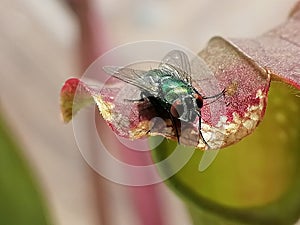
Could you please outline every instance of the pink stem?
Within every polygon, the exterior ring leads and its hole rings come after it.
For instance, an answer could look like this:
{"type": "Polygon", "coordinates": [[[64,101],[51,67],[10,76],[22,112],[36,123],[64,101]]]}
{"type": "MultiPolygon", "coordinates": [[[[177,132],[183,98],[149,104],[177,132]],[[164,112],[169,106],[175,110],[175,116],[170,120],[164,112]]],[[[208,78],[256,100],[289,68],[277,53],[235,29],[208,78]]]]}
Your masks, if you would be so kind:
{"type": "MultiPolygon", "coordinates": [[[[107,46],[101,22],[101,18],[98,13],[90,7],[92,1],[88,0],[66,0],[78,17],[81,33],[80,47],[81,63],[81,67],[83,71],[98,57],[103,53],[107,46]]],[[[163,222],[162,211],[160,203],[159,191],[161,187],[160,185],[149,185],[151,186],[131,187],[127,187],[132,197],[136,213],[142,225],[161,225],[166,224],[163,222]]],[[[107,225],[112,224],[108,216],[107,210],[112,207],[109,206],[109,202],[105,194],[105,181],[93,181],[97,186],[97,194],[99,211],[101,218],[101,224],[107,225]]],[[[137,152],[132,151],[118,144],[118,146],[124,160],[129,160],[134,165],[145,165],[151,163],[151,160],[149,156],[143,157],[137,152]]],[[[102,123],[98,126],[107,126],[106,124],[102,123]]]]}
{"type": "MultiPolygon", "coordinates": [[[[98,44],[103,43],[102,40],[103,35],[100,35],[101,26],[99,18],[97,21],[98,16],[95,11],[91,11],[90,4],[91,1],[87,0],[66,0],[66,1],[76,15],[78,20],[80,32],[79,48],[80,62],[80,69],[83,74],[86,69],[104,50],[104,46],[98,44]]],[[[94,170],[90,169],[90,173],[94,197],[93,198],[94,203],[96,207],[97,223],[100,224],[110,225],[114,225],[109,215],[110,215],[109,211],[111,202],[107,194],[107,182],[104,178],[99,176],[94,170]]]]}
{"type": "MultiPolygon", "coordinates": [[[[135,204],[136,211],[140,218],[140,224],[145,225],[162,225],[167,223],[163,220],[162,211],[162,207],[160,203],[162,199],[159,197],[159,193],[162,187],[160,184],[154,184],[152,185],[136,187],[129,187],[133,199],[135,204]]],[[[149,152],[141,152],[130,150],[123,147],[124,154],[123,159],[130,164],[135,165],[148,165],[153,163],[149,152]]]]}

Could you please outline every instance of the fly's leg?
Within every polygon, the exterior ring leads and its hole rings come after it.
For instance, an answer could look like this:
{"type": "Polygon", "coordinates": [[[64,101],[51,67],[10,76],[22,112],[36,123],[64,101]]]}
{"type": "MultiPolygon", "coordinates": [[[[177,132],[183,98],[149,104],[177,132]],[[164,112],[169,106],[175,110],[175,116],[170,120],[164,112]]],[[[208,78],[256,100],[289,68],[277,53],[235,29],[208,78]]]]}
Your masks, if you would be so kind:
{"type": "Polygon", "coordinates": [[[198,128],[199,133],[199,137],[208,148],[210,149],[210,146],[209,145],[204,138],[201,130],[201,112],[199,112],[198,117],[199,117],[198,128]]]}
{"type": "Polygon", "coordinates": [[[165,107],[163,107],[168,114],[171,120],[173,128],[175,129],[175,134],[177,138],[178,144],[180,144],[180,138],[178,129],[176,123],[174,116],[170,113],[170,109],[168,109],[165,107]]]}
{"type": "Polygon", "coordinates": [[[145,101],[145,99],[143,98],[139,99],[124,99],[124,101],[129,102],[135,103],[139,103],[145,101]]]}
{"type": "Polygon", "coordinates": [[[170,112],[170,107],[169,105],[165,105],[160,102],[160,100],[153,96],[148,96],[147,98],[151,103],[156,110],[157,114],[166,115],[167,113],[168,117],[164,116],[164,119],[170,119],[172,123],[172,125],[175,130],[175,134],[177,138],[178,143],[180,143],[179,137],[179,132],[177,127],[175,118],[174,118],[170,112]]]}
{"type": "Polygon", "coordinates": [[[210,99],[215,98],[219,99],[222,95],[224,98],[226,90],[227,89],[223,89],[222,92],[219,93],[215,95],[206,97],[204,96],[203,95],[203,99],[210,99]]]}
{"type": "Polygon", "coordinates": [[[124,101],[134,103],[139,103],[145,101],[145,99],[124,99],[124,101]]]}
{"type": "Polygon", "coordinates": [[[214,100],[203,105],[204,106],[208,105],[215,102],[221,97],[223,97],[221,96],[225,97],[225,92],[226,92],[224,88],[223,91],[220,93],[216,95],[207,97],[204,96],[203,99],[213,99],[214,97],[214,100]]]}
{"type": "Polygon", "coordinates": [[[124,101],[136,103],[135,102],[137,103],[142,102],[144,102],[147,97],[148,96],[150,96],[145,93],[147,92],[142,91],[140,94],[140,99],[124,99],[124,101]]]}
{"type": "Polygon", "coordinates": [[[175,129],[175,133],[177,138],[178,144],[180,144],[179,134],[175,119],[174,118],[168,110],[167,109],[169,116],[170,114],[170,120],[171,118],[172,125],[175,129]]]}

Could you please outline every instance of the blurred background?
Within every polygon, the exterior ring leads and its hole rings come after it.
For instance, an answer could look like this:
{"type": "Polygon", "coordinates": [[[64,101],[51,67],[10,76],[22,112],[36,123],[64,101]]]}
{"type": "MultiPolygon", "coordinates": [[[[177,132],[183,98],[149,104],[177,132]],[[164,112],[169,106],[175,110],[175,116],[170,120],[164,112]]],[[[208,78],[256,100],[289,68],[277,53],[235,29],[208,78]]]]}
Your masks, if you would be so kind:
{"type": "Polygon", "coordinates": [[[189,217],[179,199],[162,184],[143,188],[130,188],[115,184],[102,178],[92,171],[82,158],[76,146],[71,124],[66,125],[62,123],[59,110],[59,97],[60,89],[65,80],[70,77],[80,77],[89,64],[104,52],[119,45],[134,41],[154,39],[174,42],[197,52],[201,50],[212,36],[235,37],[235,38],[254,37],[283,22],[296,0],[255,0],[251,1],[239,0],[209,1],[181,0],[122,0],[2,0],[0,7],[0,64],[1,68],[0,97],[0,112],[3,131],[0,144],[1,160],[0,185],[7,188],[0,188],[0,195],[8,201],[0,200],[7,213],[0,212],[0,225],[34,224],[30,223],[10,223],[6,221],[18,221],[12,213],[17,208],[27,210],[36,207],[28,221],[38,221],[36,213],[45,213],[48,224],[63,225],[117,224],[122,225],[156,224],[173,225],[191,224],[189,217]],[[21,191],[27,197],[30,190],[34,188],[33,199],[22,200],[21,191]],[[16,155],[9,155],[13,148],[16,155]],[[21,198],[9,197],[8,193],[21,198]],[[25,186],[27,176],[30,184],[25,186]],[[21,160],[12,160],[19,157],[21,160]],[[24,185],[27,189],[22,191],[24,185]],[[30,206],[25,204],[26,200],[30,206]]]}

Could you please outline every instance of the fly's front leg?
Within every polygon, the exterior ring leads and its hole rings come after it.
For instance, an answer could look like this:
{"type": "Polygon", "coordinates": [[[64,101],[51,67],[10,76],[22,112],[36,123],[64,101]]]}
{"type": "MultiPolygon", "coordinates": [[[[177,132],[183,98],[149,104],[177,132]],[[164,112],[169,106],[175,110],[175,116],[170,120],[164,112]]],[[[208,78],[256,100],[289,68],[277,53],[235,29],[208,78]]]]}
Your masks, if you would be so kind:
{"type": "Polygon", "coordinates": [[[203,96],[203,99],[211,99],[215,98],[218,99],[223,96],[224,97],[225,97],[226,89],[223,89],[221,92],[215,95],[211,96],[203,96]]]}
{"type": "Polygon", "coordinates": [[[201,112],[198,113],[199,120],[198,125],[199,139],[201,139],[205,145],[209,148],[210,148],[209,144],[207,143],[203,136],[201,129],[201,112]]]}

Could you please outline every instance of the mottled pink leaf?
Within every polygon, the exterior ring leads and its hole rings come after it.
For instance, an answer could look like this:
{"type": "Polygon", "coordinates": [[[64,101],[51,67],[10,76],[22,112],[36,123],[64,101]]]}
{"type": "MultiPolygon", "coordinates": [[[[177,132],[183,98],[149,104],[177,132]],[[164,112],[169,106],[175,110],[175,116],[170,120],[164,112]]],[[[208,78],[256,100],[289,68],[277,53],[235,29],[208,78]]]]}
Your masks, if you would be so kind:
{"type": "MultiPolygon", "coordinates": [[[[235,143],[253,132],[263,117],[266,109],[268,92],[271,80],[278,80],[290,84],[299,89],[300,85],[300,19],[299,6],[296,6],[287,22],[259,37],[252,39],[226,39],[219,37],[212,38],[205,49],[198,54],[205,62],[216,78],[219,87],[226,90],[225,97],[222,101],[225,106],[225,110],[216,120],[212,118],[210,103],[202,108],[202,131],[212,149],[222,148],[235,143]]],[[[149,135],[162,135],[173,140],[177,140],[171,121],[165,120],[166,126],[155,123],[154,129],[150,120],[158,115],[150,103],[139,103],[126,101],[126,94],[120,97],[119,93],[125,90],[129,86],[119,81],[113,82],[100,91],[85,84],[72,79],[67,81],[62,90],[62,114],[65,121],[69,121],[71,117],[72,106],[75,113],[83,106],[90,103],[91,97],[97,103],[100,112],[109,125],[118,135],[133,139],[149,135]],[[75,104],[71,104],[76,84],[79,89],[75,104]]],[[[198,137],[196,126],[192,125],[182,128],[180,143],[204,149],[208,148],[198,137]]],[[[197,80],[197,74],[194,75],[195,87],[201,89],[201,84],[197,80]]]]}
{"type": "Polygon", "coordinates": [[[280,26],[255,39],[230,39],[230,43],[236,47],[260,66],[266,68],[270,72],[272,80],[278,80],[290,84],[299,89],[300,87],[300,18],[299,3],[287,21],[280,26]]]}

